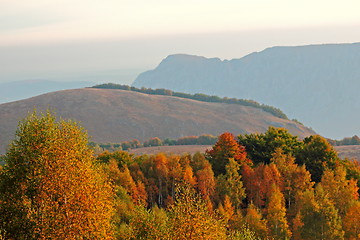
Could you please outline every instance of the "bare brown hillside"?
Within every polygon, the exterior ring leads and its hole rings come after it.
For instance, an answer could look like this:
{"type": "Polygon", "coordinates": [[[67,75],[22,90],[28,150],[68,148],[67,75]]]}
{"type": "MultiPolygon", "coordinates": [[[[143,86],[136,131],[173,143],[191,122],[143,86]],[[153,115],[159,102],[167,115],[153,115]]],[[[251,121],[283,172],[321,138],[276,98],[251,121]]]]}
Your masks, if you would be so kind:
{"type": "Polygon", "coordinates": [[[302,137],[314,134],[312,130],[292,121],[278,118],[260,109],[232,104],[199,102],[194,100],[168,96],[158,96],[120,90],[86,88],[54,92],[23,100],[0,105],[0,152],[4,152],[6,146],[13,139],[18,122],[35,109],[43,111],[49,108],[56,112],[57,116],[67,119],[73,119],[80,122],[88,131],[92,141],[99,142],[120,142],[136,138],[143,141],[152,137],[169,138],[177,138],[185,136],[208,134],[218,135],[226,131],[236,134],[244,133],[263,132],[267,130],[268,126],[285,127],[293,134],[302,137]]]}
{"type": "Polygon", "coordinates": [[[360,145],[347,145],[343,146],[335,146],[335,150],[337,151],[340,158],[343,158],[354,159],[358,161],[360,161],[360,145]]]}

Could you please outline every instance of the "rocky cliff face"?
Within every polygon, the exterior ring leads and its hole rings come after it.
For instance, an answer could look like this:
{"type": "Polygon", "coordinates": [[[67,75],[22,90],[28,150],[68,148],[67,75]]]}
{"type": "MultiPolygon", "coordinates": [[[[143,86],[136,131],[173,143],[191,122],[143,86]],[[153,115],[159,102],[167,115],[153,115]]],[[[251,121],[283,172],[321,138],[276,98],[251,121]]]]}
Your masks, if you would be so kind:
{"type": "Polygon", "coordinates": [[[357,121],[360,117],[360,100],[357,96],[360,86],[360,43],[340,44],[314,45],[294,47],[273,47],[260,52],[251,54],[239,59],[234,59],[230,61],[185,55],[173,55],[166,58],[156,69],[140,74],[133,84],[137,87],[163,88],[190,93],[202,93],[230,97],[250,99],[280,108],[291,118],[295,118],[308,125],[324,136],[332,138],[340,138],[360,133],[360,126],[357,121]]]}

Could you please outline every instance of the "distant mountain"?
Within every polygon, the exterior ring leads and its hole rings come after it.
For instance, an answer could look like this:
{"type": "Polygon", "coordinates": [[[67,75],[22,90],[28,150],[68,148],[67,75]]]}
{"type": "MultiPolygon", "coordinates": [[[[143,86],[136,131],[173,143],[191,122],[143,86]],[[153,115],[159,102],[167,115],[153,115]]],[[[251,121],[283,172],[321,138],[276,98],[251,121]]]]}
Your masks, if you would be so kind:
{"type": "Polygon", "coordinates": [[[272,47],[260,52],[253,53],[239,59],[227,60],[222,61],[217,58],[207,58],[182,54],[169,56],[161,62],[156,69],[140,74],[132,85],[136,87],[165,88],[180,92],[212,94],[222,96],[250,99],[280,108],[291,118],[295,118],[312,127],[321,134],[330,138],[341,138],[360,133],[360,99],[358,95],[360,88],[360,43],[352,44],[337,44],[315,45],[292,47],[272,47]]]}
{"type": "Polygon", "coordinates": [[[42,80],[28,80],[24,81],[19,81],[0,83],[0,103],[2,103],[20,100],[46,93],[56,91],[70,89],[89,87],[94,85],[94,82],[83,81],[75,82],[61,82],[42,80]]]}
{"type": "Polygon", "coordinates": [[[235,134],[246,133],[265,132],[269,126],[286,127],[292,134],[303,137],[315,134],[312,130],[298,123],[276,117],[262,109],[234,104],[201,102],[194,100],[170,96],[150,95],[131,91],[89,88],[54,92],[23,100],[0,105],[0,153],[5,151],[5,147],[14,137],[18,121],[23,118],[36,107],[38,111],[49,108],[54,110],[61,118],[78,120],[88,131],[92,141],[104,143],[109,142],[120,142],[136,138],[141,141],[147,140],[152,137],[158,137],[162,139],[205,134],[219,135],[227,130],[235,134]]]}

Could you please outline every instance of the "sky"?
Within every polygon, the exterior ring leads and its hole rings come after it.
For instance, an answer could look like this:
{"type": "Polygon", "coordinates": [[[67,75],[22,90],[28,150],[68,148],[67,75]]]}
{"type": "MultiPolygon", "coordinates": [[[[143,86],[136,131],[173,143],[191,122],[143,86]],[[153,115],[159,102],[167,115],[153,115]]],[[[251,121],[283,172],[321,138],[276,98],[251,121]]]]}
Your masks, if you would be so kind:
{"type": "Polygon", "coordinates": [[[32,79],[42,79],[62,81],[81,80],[89,80],[97,82],[113,82],[130,84],[139,73],[155,68],[168,54],[184,53],[224,59],[239,58],[252,52],[275,46],[287,46],[328,43],[351,43],[360,41],[360,0],[329,1],[321,0],[304,0],[300,1],[290,0],[217,0],[104,0],[0,0],[0,82],[5,82],[32,79]]]}

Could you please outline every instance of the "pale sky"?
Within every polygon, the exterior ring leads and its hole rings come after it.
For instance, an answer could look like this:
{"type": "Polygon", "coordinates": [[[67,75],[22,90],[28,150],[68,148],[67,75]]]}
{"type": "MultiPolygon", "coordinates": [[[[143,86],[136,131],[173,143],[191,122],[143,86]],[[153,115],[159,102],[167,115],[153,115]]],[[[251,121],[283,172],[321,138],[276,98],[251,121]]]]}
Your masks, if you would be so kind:
{"type": "Polygon", "coordinates": [[[246,0],[183,0],[179,1],[165,0],[0,0],[0,82],[39,78],[60,80],[91,79],[96,81],[118,80],[118,82],[129,83],[141,72],[153,68],[169,54],[184,53],[224,59],[239,58],[254,51],[260,51],[268,47],[283,45],[300,45],[326,43],[348,43],[360,41],[360,0],[333,1],[329,0],[246,0]]]}

